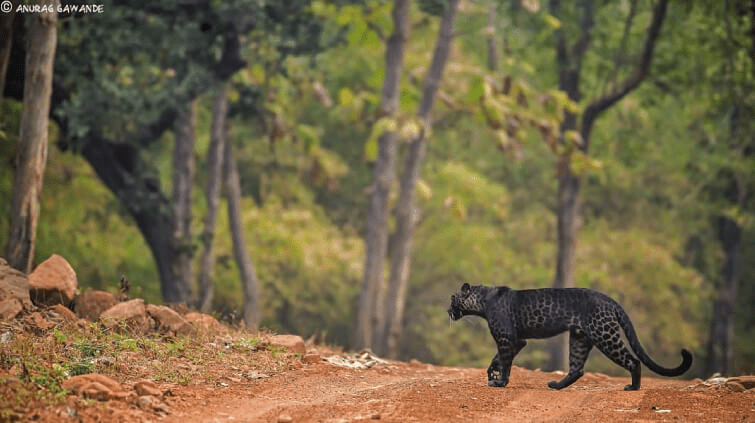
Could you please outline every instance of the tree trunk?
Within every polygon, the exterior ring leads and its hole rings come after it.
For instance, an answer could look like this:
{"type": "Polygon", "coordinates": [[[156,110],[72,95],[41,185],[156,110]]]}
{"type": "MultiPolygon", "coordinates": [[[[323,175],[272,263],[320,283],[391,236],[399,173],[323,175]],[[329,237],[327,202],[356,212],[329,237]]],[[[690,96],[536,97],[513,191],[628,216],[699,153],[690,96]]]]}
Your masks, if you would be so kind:
{"type": "Polygon", "coordinates": [[[423,126],[420,136],[409,144],[400,183],[400,192],[396,210],[396,230],[394,236],[394,250],[391,257],[390,278],[388,288],[388,297],[384,307],[387,318],[379,347],[380,353],[396,358],[398,343],[403,327],[403,314],[405,306],[413,245],[413,233],[416,221],[416,209],[415,198],[416,188],[426,147],[427,137],[432,125],[431,113],[434,102],[448,58],[453,37],[453,27],[459,0],[450,0],[442,17],[434,54],[429,71],[425,78],[422,97],[417,115],[423,126]]]}
{"type": "Polygon", "coordinates": [[[360,304],[358,312],[356,348],[373,348],[384,318],[381,306],[383,302],[384,290],[384,269],[388,243],[388,221],[389,213],[388,206],[389,196],[395,177],[395,172],[397,149],[396,133],[388,132],[380,136],[378,143],[379,151],[374,172],[374,177],[370,199],[365,244],[365,260],[364,277],[360,294],[360,304]]]}
{"type": "Polygon", "coordinates": [[[224,159],[225,171],[225,187],[228,204],[228,214],[235,258],[238,266],[242,284],[243,296],[243,318],[247,328],[254,330],[258,328],[260,317],[260,289],[255,268],[251,260],[246,243],[243,225],[241,202],[241,188],[239,175],[236,162],[234,158],[232,142],[227,139],[225,143],[225,155],[224,159]]]}
{"type": "MultiPolygon", "coordinates": [[[[571,173],[571,150],[558,156],[557,169],[558,187],[557,210],[557,239],[556,266],[552,288],[573,288],[576,254],[576,245],[579,229],[579,207],[580,177],[571,173]]],[[[584,13],[581,34],[573,49],[569,48],[563,28],[556,30],[556,57],[559,80],[559,89],[567,94],[571,100],[578,103],[582,98],[580,83],[582,58],[589,45],[593,23],[592,14],[594,5],[592,1],[584,2],[584,13]]],[[[549,360],[545,366],[545,370],[568,370],[568,333],[548,339],[549,360]]],[[[577,128],[577,116],[567,111],[561,129],[561,143],[564,144],[564,133],[577,128]]],[[[551,0],[551,9],[555,17],[560,19],[560,0],[551,0]]]]}
{"type": "Polygon", "coordinates": [[[227,86],[224,84],[218,93],[213,104],[210,143],[207,155],[207,162],[208,176],[206,190],[207,213],[204,220],[204,230],[200,238],[203,247],[200,265],[199,292],[198,306],[201,311],[208,312],[211,308],[214,292],[212,282],[214,259],[213,250],[217,216],[219,205],[221,184],[223,172],[223,162],[226,139],[226,120],[228,109],[227,86]]]}
{"type": "Polygon", "coordinates": [[[737,222],[727,217],[718,217],[718,235],[723,247],[725,258],[722,274],[722,279],[717,287],[716,299],[714,303],[714,311],[708,343],[708,351],[707,374],[719,373],[724,374],[730,374],[733,368],[734,344],[735,314],[739,284],[741,228],[737,222]]]}
{"type": "Polygon", "coordinates": [[[10,54],[12,49],[13,39],[13,26],[16,13],[15,11],[16,5],[12,3],[11,11],[6,13],[0,13],[0,100],[2,100],[4,95],[5,80],[10,59],[10,54]]]}
{"type": "MultiPolygon", "coordinates": [[[[153,256],[159,275],[163,300],[178,298],[179,294],[174,291],[172,266],[174,253],[173,232],[173,219],[170,202],[160,189],[159,180],[148,177],[147,164],[139,157],[138,147],[125,143],[114,143],[104,140],[96,131],[91,131],[86,136],[81,154],[94,170],[101,181],[116,197],[133,218],[153,256]]],[[[65,120],[58,123],[65,132],[65,120]]]]}
{"type": "MultiPolygon", "coordinates": [[[[563,156],[559,158],[558,172],[559,176],[558,188],[557,225],[557,246],[556,269],[552,288],[563,288],[574,287],[574,278],[576,259],[576,251],[577,239],[581,224],[580,219],[580,203],[579,196],[581,185],[580,177],[572,173],[570,169],[570,157],[563,156]]],[[[551,370],[568,370],[568,334],[563,334],[548,340],[550,355],[546,369],[551,370]]]]}
{"type": "Polygon", "coordinates": [[[53,13],[37,13],[29,15],[30,25],[25,67],[24,104],[21,119],[17,153],[9,234],[6,257],[10,265],[26,273],[31,270],[34,254],[35,241],[44,173],[47,159],[49,116],[52,88],[53,68],[57,37],[57,1],[52,1],[53,13]]]}
{"type": "MultiPolygon", "coordinates": [[[[367,220],[367,231],[365,243],[365,257],[364,276],[361,288],[355,332],[354,348],[366,348],[374,346],[383,324],[384,266],[388,242],[388,200],[391,188],[395,179],[395,172],[397,149],[396,133],[386,132],[380,136],[378,156],[375,165],[373,181],[367,220]]],[[[381,116],[394,116],[398,109],[401,75],[403,68],[405,47],[409,31],[409,0],[395,0],[392,14],[394,23],[394,31],[387,41],[385,60],[386,64],[385,77],[381,102],[381,116]]]]}
{"type": "Polygon", "coordinates": [[[174,225],[173,238],[175,254],[173,258],[173,274],[176,297],[166,298],[167,302],[186,303],[191,299],[193,276],[193,254],[194,250],[192,232],[193,183],[195,171],[195,163],[194,156],[196,100],[190,103],[186,109],[179,114],[175,135],[175,143],[173,159],[173,221],[174,225]]]}
{"type": "MultiPolygon", "coordinates": [[[[632,73],[608,92],[593,100],[585,107],[579,129],[581,144],[574,147],[567,147],[567,152],[559,157],[557,173],[559,180],[557,215],[558,221],[556,268],[553,284],[554,288],[573,287],[576,258],[576,245],[580,224],[580,202],[581,176],[571,172],[571,148],[578,148],[586,155],[589,149],[591,131],[597,118],[604,112],[638,87],[649,73],[655,45],[668,8],[668,0],[660,0],[654,6],[650,25],[644,42],[642,54],[632,73]]],[[[566,93],[572,101],[579,102],[582,97],[580,86],[582,60],[590,45],[592,28],[594,24],[594,0],[582,2],[582,33],[572,46],[568,46],[563,28],[555,30],[557,67],[559,75],[559,88],[566,93]]],[[[564,335],[549,339],[548,346],[550,358],[545,370],[566,370],[568,366],[568,337],[564,335]]],[[[567,113],[561,132],[563,142],[563,135],[566,130],[573,130],[578,127],[576,116],[567,113]]],[[[557,18],[561,20],[561,0],[550,0],[551,13],[557,18]]],[[[617,62],[616,66],[623,64],[617,62]]]]}

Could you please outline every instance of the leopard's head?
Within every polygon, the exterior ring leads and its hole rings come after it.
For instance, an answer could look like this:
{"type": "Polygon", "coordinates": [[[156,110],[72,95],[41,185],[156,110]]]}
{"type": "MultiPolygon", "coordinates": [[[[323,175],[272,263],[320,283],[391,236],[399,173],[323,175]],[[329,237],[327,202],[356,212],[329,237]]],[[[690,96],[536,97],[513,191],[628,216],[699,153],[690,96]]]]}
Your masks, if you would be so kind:
{"type": "Polygon", "coordinates": [[[448,311],[451,321],[455,321],[460,319],[466,315],[481,315],[483,312],[483,301],[484,295],[482,292],[482,286],[476,286],[472,287],[468,283],[464,283],[458,291],[451,296],[451,303],[448,311]]]}

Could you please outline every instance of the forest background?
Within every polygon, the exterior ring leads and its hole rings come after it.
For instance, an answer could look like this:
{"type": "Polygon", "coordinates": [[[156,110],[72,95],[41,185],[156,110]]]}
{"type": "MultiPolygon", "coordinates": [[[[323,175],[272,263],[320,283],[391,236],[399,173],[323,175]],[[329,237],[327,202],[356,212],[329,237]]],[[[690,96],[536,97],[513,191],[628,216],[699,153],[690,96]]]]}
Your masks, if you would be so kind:
{"type": "MultiPolygon", "coordinates": [[[[755,367],[755,195],[755,69],[755,1],[582,0],[574,2],[518,0],[496,2],[443,0],[401,1],[236,1],[126,2],[102,0],[103,13],[59,14],[52,90],[48,149],[33,263],[58,252],[76,269],[81,287],[116,291],[122,274],[131,281],[131,293],[153,302],[184,302],[228,319],[352,348],[363,347],[358,328],[365,297],[365,246],[379,160],[387,133],[396,135],[396,169],[386,191],[388,261],[396,261],[402,173],[418,138],[427,143],[416,184],[405,308],[393,356],[449,365],[487,366],[495,348],[483,321],[471,319],[449,327],[446,311],[450,295],[463,282],[526,288],[553,286],[559,266],[562,181],[567,174],[579,183],[572,285],[599,289],[624,304],[647,351],[661,363],[674,364],[682,346],[695,352],[694,374],[751,373],[755,367]],[[429,120],[418,113],[427,90],[425,80],[443,37],[443,21],[453,25],[453,39],[429,120]],[[646,63],[643,78],[599,115],[586,135],[575,129],[590,105],[629,82],[646,63]],[[395,110],[386,107],[387,82],[392,71],[399,75],[395,110]],[[397,69],[385,53],[395,39],[403,40],[403,61],[397,69]],[[650,30],[660,15],[661,23],[646,62],[650,30]],[[210,186],[218,192],[222,173],[226,192],[216,205],[210,186]],[[570,93],[563,78],[575,75],[579,89],[570,93]]],[[[3,64],[0,127],[0,245],[9,244],[20,125],[24,104],[25,55],[35,13],[2,14],[3,64]]],[[[533,368],[550,366],[546,342],[531,342],[514,363],[533,368]]],[[[588,368],[614,374],[622,371],[603,358],[588,361],[588,368]]],[[[388,277],[390,264],[377,266],[388,277]]]]}

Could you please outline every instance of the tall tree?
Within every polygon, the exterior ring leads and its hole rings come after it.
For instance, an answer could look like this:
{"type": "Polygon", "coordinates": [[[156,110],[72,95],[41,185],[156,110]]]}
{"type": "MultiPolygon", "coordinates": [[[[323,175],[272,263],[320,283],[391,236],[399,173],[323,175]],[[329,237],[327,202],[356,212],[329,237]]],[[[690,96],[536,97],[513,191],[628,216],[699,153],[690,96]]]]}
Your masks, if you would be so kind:
{"type": "Polygon", "coordinates": [[[193,258],[194,246],[192,234],[193,183],[195,172],[195,165],[194,150],[196,126],[196,111],[197,101],[195,100],[188,104],[178,117],[176,127],[173,160],[173,219],[174,227],[173,238],[175,254],[173,265],[173,272],[175,290],[170,292],[171,296],[164,299],[169,302],[187,303],[192,295],[193,273],[193,258]]]}
{"type": "Polygon", "coordinates": [[[741,224],[726,216],[721,216],[716,219],[718,226],[718,237],[722,245],[725,256],[721,279],[718,284],[707,348],[707,354],[706,373],[715,373],[730,374],[733,369],[735,330],[735,316],[739,284],[739,275],[741,255],[740,251],[742,232],[741,224]]]}
{"type": "MultiPolygon", "coordinates": [[[[16,159],[16,171],[14,179],[11,221],[6,256],[10,265],[24,272],[30,271],[32,266],[44,173],[47,158],[49,115],[52,91],[53,67],[57,42],[57,1],[53,1],[50,12],[30,14],[25,70],[24,99],[16,159]]],[[[40,0],[36,4],[43,4],[40,0]]]]}
{"type": "MultiPolygon", "coordinates": [[[[388,243],[388,203],[390,191],[395,179],[395,172],[397,152],[397,134],[393,131],[385,131],[378,139],[378,154],[374,169],[367,220],[367,231],[365,243],[365,255],[364,276],[361,288],[355,333],[355,347],[370,347],[376,343],[385,320],[382,307],[384,292],[384,269],[388,243]]],[[[409,36],[409,0],[395,0],[392,13],[394,27],[393,32],[387,41],[385,57],[385,76],[380,108],[380,117],[393,117],[398,110],[401,76],[404,63],[405,46],[409,36]]]]}
{"type": "MultiPolygon", "coordinates": [[[[574,154],[588,155],[591,131],[598,117],[639,86],[649,73],[655,47],[668,7],[668,0],[659,0],[654,4],[641,53],[633,69],[624,79],[612,85],[601,95],[585,104],[580,120],[574,113],[567,113],[561,128],[562,143],[565,147],[559,157],[557,167],[558,187],[557,210],[557,247],[556,266],[553,287],[561,288],[574,286],[576,246],[580,223],[580,204],[581,176],[573,171],[571,164],[574,154]],[[578,138],[568,134],[578,130],[578,138]]],[[[581,85],[583,60],[590,46],[595,22],[596,4],[595,0],[586,0],[576,3],[581,16],[579,34],[574,43],[570,45],[563,24],[555,30],[556,63],[560,90],[564,91],[573,102],[580,102],[583,97],[581,85]]],[[[549,369],[564,369],[568,367],[568,339],[562,336],[550,340],[550,352],[549,369]]],[[[552,15],[563,22],[566,18],[562,8],[561,0],[550,0],[549,5],[552,15]]],[[[631,27],[634,22],[633,13],[628,13],[625,27],[631,27]]],[[[627,62],[623,58],[615,63],[617,70],[627,62]]]]}
{"type": "Polygon", "coordinates": [[[243,318],[247,328],[254,329],[258,328],[260,316],[260,290],[255,267],[252,262],[244,235],[241,201],[242,194],[239,174],[233,151],[233,143],[228,139],[225,143],[224,157],[225,175],[225,189],[228,202],[228,213],[234,253],[240,274],[243,293],[243,318]]]}
{"type": "Polygon", "coordinates": [[[224,165],[224,156],[226,140],[226,120],[228,112],[227,84],[223,84],[216,95],[212,108],[212,117],[210,143],[207,155],[207,170],[208,176],[205,193],[207,205],[207,210],[204,221],[204,228],[200,240],[202,244],[202,252],[200,264],[199,291],[198,307],[205,312],[210,310],[213,298],[212,271],[214,261],[213,248],[216,229],[216,224],[224,165]]]}
{"type": "Polygon", "coordinates": [[[390,264],[390,277],[387,291],[388,295],[383,307],[386,320],[379,346],[379,351],[392,357],[396,356],[398,343],[403,327],[403,319],[413,246],[413,234],[416,222],[416,208],[415,193],[428,138],[432,125],[432,108],[450,52],[453,35],[453,28],[458,6],[460,0],[449,0],[441,20],[435,48],[430,67],[424,81],[422,98],[416,115],[422,126],[418,136],[410,141],[404,161],[399,197],[395,210],[396,226],[390,264]]]}

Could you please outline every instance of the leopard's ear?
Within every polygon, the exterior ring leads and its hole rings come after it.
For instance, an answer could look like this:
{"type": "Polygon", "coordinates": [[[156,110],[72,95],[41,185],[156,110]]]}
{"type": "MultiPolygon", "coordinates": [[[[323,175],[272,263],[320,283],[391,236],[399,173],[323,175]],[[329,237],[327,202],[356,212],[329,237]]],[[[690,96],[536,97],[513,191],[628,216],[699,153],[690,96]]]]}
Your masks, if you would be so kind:
{"type": "Polygon", "coordinates": [[[461,288],[461,292],[464,294],[468,294],[470,292],[471,288],[469,284],[465,282],[462,286],[461,288]]]}

